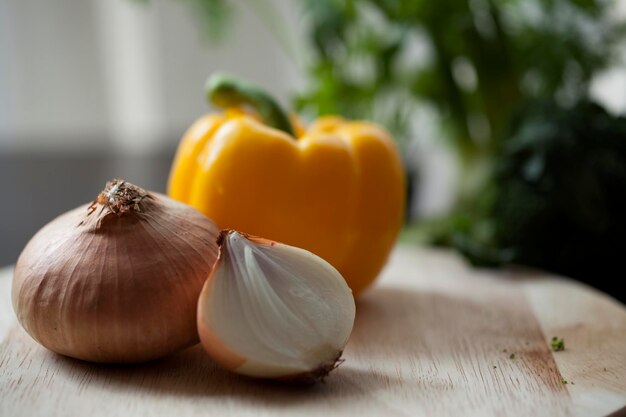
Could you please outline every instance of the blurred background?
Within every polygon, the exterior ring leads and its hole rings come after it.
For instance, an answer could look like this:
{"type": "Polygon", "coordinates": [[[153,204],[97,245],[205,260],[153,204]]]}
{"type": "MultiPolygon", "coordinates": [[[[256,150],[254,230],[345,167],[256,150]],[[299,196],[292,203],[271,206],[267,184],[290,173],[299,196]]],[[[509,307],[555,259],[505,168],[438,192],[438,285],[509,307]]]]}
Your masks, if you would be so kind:
{"type": "MultiPolygon", "coordinates": [[[[13,263],[32,234],[51,219],[72,207],[93,200],[109,178],[121,177],[147,188],[164,192],[172,158],[182,134],[193,121],[210,110],[203,95],[203,86],[207,75],[216,70],[229,71],[259,83],[275,93],[286,104],[305,79],[302,70],[287,54],[267,26],[246,3],[232,3],[232,24],[224,21],[224,37],[217,38],[205,28],[205,22],[197,17],[197,4],[185,1],[79,0],[0,0],[0,186],[6,193],[0,200],[0,265],[13,263]]],[[[287,19],[299,19],[291,1],[281,1],[272,5],[287,19]]]]}
{"type": "Polygon", "coordinates": [[[475,265],[492,266],[519,263],[573,276],[622,297],[612,286],[626,275],[621,259],[626,255],[626,122],[621,117],[626,111],[626,1],[577,0],[149,0],[0,0],[0,237],[0,265],[13,263],[30,236],[51,218],[93,198],[108,179],[119,176],[153,190],[164,191],[171,160],[181,135],[196,118],[209,111],[202,88],[207,75],[216,70],[227,71],[260,84],[275,95],[284,106],[293,108],[310,120],[321,114],[336,113],[355,118],[372,119],[388,127],[399,143],[410,184],[407,223],[402,240],[454,247],[475,265]]]}

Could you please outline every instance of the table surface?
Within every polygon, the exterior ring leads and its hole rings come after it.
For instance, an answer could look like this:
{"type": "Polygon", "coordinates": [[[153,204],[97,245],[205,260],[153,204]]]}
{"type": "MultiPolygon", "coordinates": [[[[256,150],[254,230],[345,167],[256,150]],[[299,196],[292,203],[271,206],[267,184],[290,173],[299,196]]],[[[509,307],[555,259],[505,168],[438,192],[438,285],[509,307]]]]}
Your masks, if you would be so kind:
{"type": "Polygon", "coordinates": [[[411,247],[398,247],[376,286],[358,300],[355,328],[345,352],[345,362],[322,383],[304,388],[252,380],[220,370],[198,346],[155,362],[133,366],[94,365],[53,354],[36,344],[17,324],[10,302],[11,269],[0,270],[0,416],[56,416],[81,415],[93,417],[118,415],[157,416],[219,415],[246,416],[284,415],[487,416],[587,416],[626,415],[626,308],[606,295],[573,281],[530,270],[489,271],[472,269],[451,252],[411,247]],[[558,353],[549,350],[552,335],[565,338],[566,350],[558,353]]]}

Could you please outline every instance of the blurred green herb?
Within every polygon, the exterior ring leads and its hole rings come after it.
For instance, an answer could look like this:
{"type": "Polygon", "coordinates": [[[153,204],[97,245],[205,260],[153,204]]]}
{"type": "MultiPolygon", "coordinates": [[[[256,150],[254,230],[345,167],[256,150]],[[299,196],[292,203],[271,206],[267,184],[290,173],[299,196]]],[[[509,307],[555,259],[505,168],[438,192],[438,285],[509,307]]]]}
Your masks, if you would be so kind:
{"type": "Polygon", "coordinates": [[[221,0],[177,0],[183,3],[187,3],[192,9],[194,14],[201,19],[203,23],[202,27],[208,38],[218,40],[222,39],[226,32],[229,22],[232,17],[233,11],[232,7],[228,2],[221,0]]]}
{"type": "Polygon", "coordinates": [[[551,340],[551,346],[552,350],[556,352],[565,350],[565,345],[564,340],[563,338],[559,338],[555,336],[551,340]]]}
{"type": "MultiPolygon", "coordinates": [[[[482,180],[474,178],[488,171],[483,165],[499,149],[503,135],[517,109],[530,98],[558,96],[561,102],[572,103],[585,96],[590,78],[597,69],[603,68],[612,57],[614,43],[623,33],[623,26],[608,18],[611,2],[598,0],[423,0],[401,1],[375,0],[304,0],[311,20],[311,38],[315,59],[309,70],[311,88],[296,101],[301,109],[312,109],[315,114],[336,113],[358,118],[372,118],[391,128],[400,140],[420,135],[419,127],[411,123],[420,104],[437,108],[442,124],[442,132],[458,152],[464,170],[461,177],[480,185],[482,180]]],[[[472,195],[474,187],[467,190],[472,195]]]]}

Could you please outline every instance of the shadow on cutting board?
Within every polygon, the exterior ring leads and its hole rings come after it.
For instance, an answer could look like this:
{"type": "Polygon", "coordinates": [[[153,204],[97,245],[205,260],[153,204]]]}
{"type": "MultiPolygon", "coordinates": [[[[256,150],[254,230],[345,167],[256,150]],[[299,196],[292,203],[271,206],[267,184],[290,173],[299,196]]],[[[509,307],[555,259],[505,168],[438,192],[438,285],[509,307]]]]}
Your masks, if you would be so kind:
{"type": "Polygon", "coordinates": [[[495,362],[504,366],[523,366],[537,378],[537,383],[555,393],[564,389],[543,336],[524,300],[510,299],[503,294],[496,294],[497,299],[490,303],[428,291],[417,291],[401,288],[383,287],[372,289],[357,305],[357,318],[353,333],[344,355],[346,361],[323,382],[312,386],[296,386],[251,379],[233,374],[218,367],[198,345],[170,357],[141,365],[99,365],[80,361],[45,352],[44,362],[53,361],[65,378],[73,381],[86,379],[83,384],[109,391],[129,390],[146,395],[180,395],[188,397],[228,396],[266,403],[295,404],[356,396],[367,396],[379,390],[388,390],[403,384],[454,389],[455,375],[440,364],[455,361],[461,366],[468,360],[485,362],[485,369],[490,370],[495,362]],[[518,358],[514,364],[501,349],[517,352],[518,358]],[[407,363],[423,368],[412,374],[405,370],[407,363]]]}
{"type": "MultiPolygon", "coordinates": [[[[442,303],[450,307],[451,303],[458,305],[448,310],[451,314],[476,311],[476,306],[472,304],[463,306],[463,300],[444,300],[433,298],[432,294],[389,288],[376,288],[370,292],[364,300],[358,302],[358,312],[353,335],[347,347],[344,357],[346,361],[322,382],[312,386],[289,385],[275,382],[261,381],[240,376],[222,369],[208,357],[199,345],[167,358],[139,365],[109,365],[93,364],[65,357],[40,349],[35,350],[44,355],[43,362],[52,362],[67,381],[83,380],[80,385],[95,387],[108,391],[131,391],[147,395],[177,395],[191,397],[231,396],[266,403],[295,404],[355,396],[368,396],[378,390],[388,390],[408,382],[393,369],[386,369],[378,361],[390,356],[401,357],[424,355],[424,345],[419,343],[423,338],[424,326],[432,326],[432,315],[424,314],[431,308],[429,303],[442,303]]],[[[425,384],[447,389],[450,381],[422,381],[412,378],[411,385],[425,384]]],[[[28,337],[21,332],[21,337],[28,337]]]]}
{"type": "Polygon", "coordinates": [[[47,351],[48,360],[53,361],[60,372],[70,379],[79,379],[89,375],[85,384],[107,390],[129,390],[142,395],[178,395],[186,397],[208,397],[215,396],[238,397],[265,403],[298,404],[332,398],[335,393],[344,397],[363,393],[362,385],[375,386],[377,381],[384,380],[385,385],[394,384],[394,380],[380,375],[373,371],[362,370],[343,365],[322,382],[314,385],[290,385],[278,382],[258,380],[238,375],[222,369],[207,356],[200,346],[196,345],[176,355],[149,363],[136,365],[109,365],[93,364],[58,355],[47,351]]]}

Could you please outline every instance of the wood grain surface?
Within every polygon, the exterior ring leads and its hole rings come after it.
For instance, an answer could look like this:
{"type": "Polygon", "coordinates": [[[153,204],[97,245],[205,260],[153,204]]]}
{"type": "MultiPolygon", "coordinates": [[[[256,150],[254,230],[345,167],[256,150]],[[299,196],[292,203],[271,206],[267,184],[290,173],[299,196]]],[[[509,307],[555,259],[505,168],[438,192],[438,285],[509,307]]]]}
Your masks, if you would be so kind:
{"type": "Polygon", "coordinates": [[[399,246],[379,282],[358,301],[355,329],[345,352],[345,363],[323,382],[312,387],[295,387],[246,379],[221,370],[197,346],[165,359],[137,366],[111,366],[95,365],[55,355],[36,344],[16,323],[10,303],[10,270],[5,269],[0,275],[0,416],[171,416],[214,415],[235,416],[304,415],[361,416],[368,415],[405,416],[585,416],[626,415],[626,308],[607,296],[575,282],[525,270],[494,272],[472,269],[450,252],[399,246]],[[551,336],[565,337],[566,351],[550,351],[551,336]]]}

